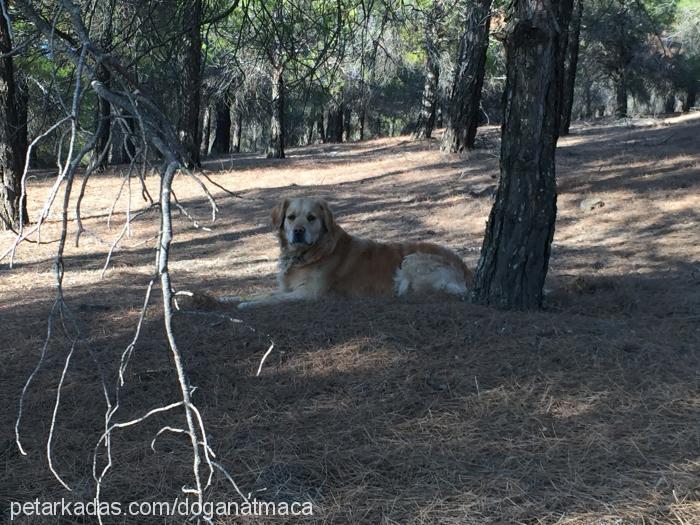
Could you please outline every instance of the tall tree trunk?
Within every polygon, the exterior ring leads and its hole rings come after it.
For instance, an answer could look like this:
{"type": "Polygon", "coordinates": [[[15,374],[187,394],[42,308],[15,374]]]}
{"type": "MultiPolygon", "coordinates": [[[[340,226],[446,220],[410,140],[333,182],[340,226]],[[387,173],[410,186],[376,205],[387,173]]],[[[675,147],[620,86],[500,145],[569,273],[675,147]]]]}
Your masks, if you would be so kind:
{"type": "Polygon", "coordinates": [[[569,135],[574,97],[574,92],[577,70],[580,39],[580,32],[583,8],[583,0],[574,0],[574,6],[569,27],[565,58],[563,87],[562,98],[562,111],[560,129],[560,135],[569,135]]]}
{"type": "Polygon", "coordinates": [[[243,116],[242,111],[238,110],[236,112],[236,118],[235,120],[233,137],[232,152],[237,153],[241,152],[241,144],[243,124],[243,116]]]}
{"type": "Polygon", "coordinates": [[[473,148],[479,121],[479,111],[488,47],[489,35],[491,0],[477,0],[470,4],[466,16],[466,27],[460,43],[458,67],[455,73],[449,102],[446,127],[441,147],[444,151],[457,152],[473,148]]]}
{"type": "Polygon", "coordinates": [[[124,164],[129,163],[131,159],[134,155],[136,150],[133,140],[136,135],[137,125],[135,120],[122,111],[121,116],[126,125],[125,127],[121,122],[115,121],[113,128],[113,138],[111,148],[111,164],[124,164]]]}
{"type": "Polygon", "coordinates": [[[380,114],[377,114],[375,118],[371,122],[373,125],[373,135],[376,139],[382,136],[382,119],[380,114]]]}
{"type": "Polygon", "coordinates": [[[594,114],[592,103],[592,95],[591,90],[592,86],[590,81],[586,81],[584,87],[584,118],[593,118],[594,114]]]}
{"type": "Polygon", "coordinates": [[[442,5],[441,0],[433,0],[433,7],[426,15],[424,26],[424,44],[426,55],[426,76],[421,103],[421,107],[414,135],[415,139],[426,139],[431,137],[435,124],[438,95],[438,87],[440,71],[439,66],[440,27],[442,22],[442,5]]]}
{"type": "Polygon", "coordinates": [[[203,112],[202,121],[202,137],[200,147],[200,152],[204,152],[205,155],[209,154],[210,150],[211,138],[212,116],[212,110],[211,106],[206,106],[203,112]]]}
{"type": "Polygon", "coordinates": [[[621,118],[627,117],[627,105],[628,101],[626,75],[626,73],[623,68],[622,70],[618,72],[615,89],[616,89],[616,104],[615,113],[616,117],[621,118]]]}
{"type": "Polygon", "coordinates": [[[324,112],[322,108],[318,115],[317,124],[317,130],[320,142],[325,144],[326,140],[326,133],[324,125],[324,112]]]}
{"type": "MultiPolygon", "coordinates": [[[[95,159],[99,159],[103,151],[109,146],[111,121],[110,118],[110,103],[101,97],[98,97],[97,101],[96,116],[98,120],[97,125],[97,131],[98,135],[94,150],[95,159]]],[[[98,63],[96,67],[96,73],[97,79],[101,82],[108,88],[110,87],[111,73],[103,64],[98,63]]],[[[104,170],[107,166],[109,157],[106,153],[102,158],[99,165],[99,169],[104,170]]]]}
{"type": "Polygon", "coordinates": [[[281,159],[285,157],[284,147],[285,143],[284,114],[285,109],[284,102],[285,93],[284,92],[283,69],[281,66],[274,66],[272,72],[272,106],[271,108],[272,112],[270,124],[270,141],[267,153],[267,157],[281,159]]]}
{"type": "Polygon", "coordinates": [[[190,0],[187,4],[191,7],[187,11],[189,18],[189,24],[186,37],[187,43],[184,68],[183,103],[183,140],[185,149],[189,157],[190,166],[201,166],[200,155],[201,132],[200,123],[202,57],[202,40],[200,28],[202,19],[202,0],[190,0]]]}
{"type": "Polygon", "coordinates": [[[351,142],[352,138],[352,114],[351,110],[349,106],[345,106],[343,127],[343,133],[345,142],[351,142]]]}
{"type": "Polygon", "coordinates": [[[2,229],[14,229],[19,227],[22,165],[18,131],[20,127],[17,114],[14,69],[12,57],[7,55],[12,49],[11,33],[5,17],[0,12],[0,54],[6,54],[0,61],[0,224],[2,229]]]}
{"type": "Polygon", "coordinates": [[[439,77],[439,67],[436,59],[428,59],[426,76],[422,98],[421,107],[415,132],[414,133],[414,138],[419,139],[426,139],[431,137],[435,123],[437,100],[437,93],[439,77]]]}
{"type": "MultiPolygon", "coordinates": [[[[101,158],[98,168],[103,171],[107,166],[109,162],[109,152],[103,153],[109,146],[111,127],[111,110],[109,102],[98,96],[97,100],[96,115],[96,131],[98,134],[93,153],[96,160],[101,158]]],[[[105,14],[106,24],[101,40],[101,47],[108,52],[112,49],[112,17],[114,8],[114,4],[110,2],[111,9],[105,14]]],[[[108,88],[110,87],[111,79],[111,75],[110,70],[101,63],[96,63],[96,78],[108,88]]]]}
{"type": "Polygon", "coordinates": [[[337,143],[341,143],[343,139],[344,121],[344,103],[340,102],[336,103],[333,103],[328,112],[328,123],[326,131],[326,138],[328,142],[337,143]]]}
{"type": "MultiPolygon", "coordinates": [[[[19,168],[22,173],[24,170],[29,143],[28,138],[28,118],[29,96],[29,87],[27,78],[23,76],[15,77],[15,88],[16,110],[18,122],[17,139],[17,150],[19,157],[19,168]]],[[[23,206],[26,208],[26,201],[23,206]]]]}
{"type": "Polygon", "coordinates": [[[666,97],[664,103],[664,113],[669,114],[674,113],[675,111],[676,102],[675,93],[669,93],[666,97]]]}
{"type": "Polygon", "coordinates": [[[229,100],[226,98],[217,101],[215,108],[216,120],[215,138],[212,147],[212,153],[229,153],[231,141],[231,109],[229,100]]]}
{"type": "Polygon", "coordinates": [[[359,140],[362,141],[364,140],[366,115],[367,111],[363,104],[359,117],[359,140]]]}
{"type": "Polygon", "coordinates": [[[692,78],[689,83],[687,90],[686,97],[683,106],[683,112],[689,112],[696,104],[697,91],[697,87],[698,81],[692,78]]]}
{"type": "Polygon", "coordinates": [[[478,302],[504,308],[533,309],[541,306],[544,281],[547,273],[556,215],[555,151],[561,115],[560,101],[563,72],[563,57],[557,28],[567,28],[573,0],[513,0],[506,37],[506,81],[500,167],[501,172],[495,203],[489,216],[474,285],[474,299],[478,302]]]}

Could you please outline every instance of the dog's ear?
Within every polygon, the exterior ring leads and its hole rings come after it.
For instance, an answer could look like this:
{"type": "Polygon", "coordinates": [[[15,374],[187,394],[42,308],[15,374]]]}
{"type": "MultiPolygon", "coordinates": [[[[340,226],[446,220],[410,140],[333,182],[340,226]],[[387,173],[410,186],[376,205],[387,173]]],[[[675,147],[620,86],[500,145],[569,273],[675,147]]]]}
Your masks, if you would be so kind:
{"type": "Polygon", "coordinates": [[[332,232],[334,231],[336,226],[334,218],[332,213],[328,204],[325,200],[320,199],[319,202],[323,223],[327,231],[332,232]]]}
{"type": "Polygon", "coordinates": [[[282,199],[278,204],[273,207],[271,214],[272,224],[275,229],[281,229],[284,222],[284,218],[289,204],[289,199],[282,199]]]}

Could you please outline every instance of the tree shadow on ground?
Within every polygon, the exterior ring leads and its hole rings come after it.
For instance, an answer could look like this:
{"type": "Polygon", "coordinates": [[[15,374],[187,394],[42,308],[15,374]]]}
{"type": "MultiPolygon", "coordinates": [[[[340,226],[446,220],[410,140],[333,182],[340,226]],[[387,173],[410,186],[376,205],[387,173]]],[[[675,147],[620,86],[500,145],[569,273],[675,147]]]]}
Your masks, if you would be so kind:
{"type": "MultiPolygon", "coordinates": [[[[698,394],[699,334],[691,314],[700,308],[700,292],[690,297],[683,311],[675,307],[671,295],[656,294],[669,281],[700,288],[689,276],[663,274],[590,279],[563,287],[549,301],[548,313],[503,313],[453,300],[346,300],[291,304],[239,312],[229,307],[176,313],[176,334],[214,447],[245,490],[266,489],[257,496],[274,500],[311,499],[316,506],[316,519],[344,522],[463,523],[552,521],[563,517],[612,515],[635,521],[644,516],[663,520],[696,504],[697,459],[700,453],[698,394]],[[255,375],[271,338],[276,346],[255,375]],[[654,304],[636,302],[636,295],[654,299],[654,304]]],[[[88,491],[90,472],[84,451],[92,450],[103,418],[98,369],[114,384],[119,356],[132,338],[143,286],[113,282],[99,296],[91,289],[72,294],[84,336],[68,375],[55,440],[56,466],[69,482],[88,491]],[[101,366],[94,366],[88,346],[101,366]]],[[[178,414],[168,414],[118,434],[112,448],[118,460],[105,486],[105,498],[120,501],[173,496],[190,478],[186,441],[175,435],[162,435],[154,453],[147,445],[163,424],[182,425],[178,414]]],[[[3,437],[6,472],[3,491],[11,499],[63,496],[40,460],[56,384],[68,348],[57,329],[45,366],[30,390],[22,430],[33,459],[21,459],[9,434],[3,437]]],[[[178,397],[161,323],[158,292],[154,294],[154,305],[126,373],[119,420],[128,419],[178,397]]],[[[12,428],[17,396],[38,352],[39,333],[14,343],[0,384],[8,404],[2,412],[3,428],[12,428]]],[[[28,301],[3,312],[5,330],[21,334],[27,319],[42,319],[48,304],[28,301]]],[[[218,480],[212,498],[223,500],[235,497],[230,486],[218,480]]]]}

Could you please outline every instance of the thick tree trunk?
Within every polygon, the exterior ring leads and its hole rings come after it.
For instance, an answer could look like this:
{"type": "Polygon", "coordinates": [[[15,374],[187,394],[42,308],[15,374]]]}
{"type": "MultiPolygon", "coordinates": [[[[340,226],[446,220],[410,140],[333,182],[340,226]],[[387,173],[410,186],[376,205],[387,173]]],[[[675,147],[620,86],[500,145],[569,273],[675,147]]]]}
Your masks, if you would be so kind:
{"type": "Polygon", "coordinates": [[[344,121],[343,117],[345,112],[343,103],[340,103],[332,105],[328,112],[328,123],[326,131],[326,141],[333,143],[341,143],[343,139],[344,121]]]}
{"type": "Polygon", "coordinates": [[[229,153],[231,142],[231,109],[229,101],[225,99],[217,101],[215,108],[216,120],[215,138],[212,147],[212,153],[229,153]]]}
{"type": "Polygon", "coordinates": [[[563,73],[563,54],[560,49],[558,27],[567,28],[573,0],[514,0],[507,27],[506,46],[507,65],[500,168],[501,172],[495,203],[489,217],[475,279],[474,298],[476,302],[506,308],[531,309],[541,307],[544,282],[547,272],[556,214],[555,151],[561,115],[560,98],[563,73]]]}
{"type": "Polygon", "coordinates": [[[281,159],[285,157],[284,149],[285,145],[284,112],[285,112],[284,99],[285,95],[284,90],[283,71],[282,67],[275,66],[272,72],[272,106],[271,108],[272,112],[270,124],[270,140],[267,152],[267,157],[281,159]]]}
{"type": "Polygon", "coordinates": [[[189,166],[200,166],[200,147],[201,139],[200,116],[201,94],[202,52],[202,40],[200,28],[202,17],[202,0],[189,0],[189,24],[187,34],[187,45],[184,68],[183,103],[183,141],[185,149],[189,157],[189,166]]]}
{"type": "Polygon", "coordinates": [[[460,43],[458,67],[454,77],[448,110],[446,127],[441,147],[444,151],[457,152],[473,148],[479,121],[479,110],[488,48],[491,0],[477,0],[469,6],[466,18],[466,28],[460,43]]]}
{"type": "Polygon", "coordinates": [[[676,100],[675,93],[669,93],[666,98],[664,102],[664,113],[669,114],[674,113],[676,104],[676,100]]]}
{"type": "MultiPolygon", "coordinates": [[[[18,131],[20,127],[17,114],[14,69],[12,57],[6,55],[0,59],[0,229],[14,229],[19,226],[22,164],[18,131]]],[[[12,44],[6,18],[0,12],[0,54],[9,53],[12,49],[12,44]]]]}
{"type": "Polygon", "coordinates": [[[562,98],[562,111],[560,129],[560,135],[568,135],[571,122],[573,103],[579,51],[581,22],[583,7],[583,0],[574,0],[574,8],[569,26],[567,43],[565,56],[564,75],[562,98]]]}

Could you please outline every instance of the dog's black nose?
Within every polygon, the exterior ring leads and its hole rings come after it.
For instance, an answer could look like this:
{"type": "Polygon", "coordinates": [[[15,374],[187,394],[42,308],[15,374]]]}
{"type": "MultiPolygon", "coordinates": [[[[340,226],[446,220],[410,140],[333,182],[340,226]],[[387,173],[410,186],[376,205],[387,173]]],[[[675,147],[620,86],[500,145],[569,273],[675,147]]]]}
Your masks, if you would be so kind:
{"type": "Polygon", "coordinates": [[[305,240],[305,228],[301,227],[297,227],[299,228],[294,228],[293,233],[293,242],[298,243],[296,242],[303,243],[305,240]]]}

